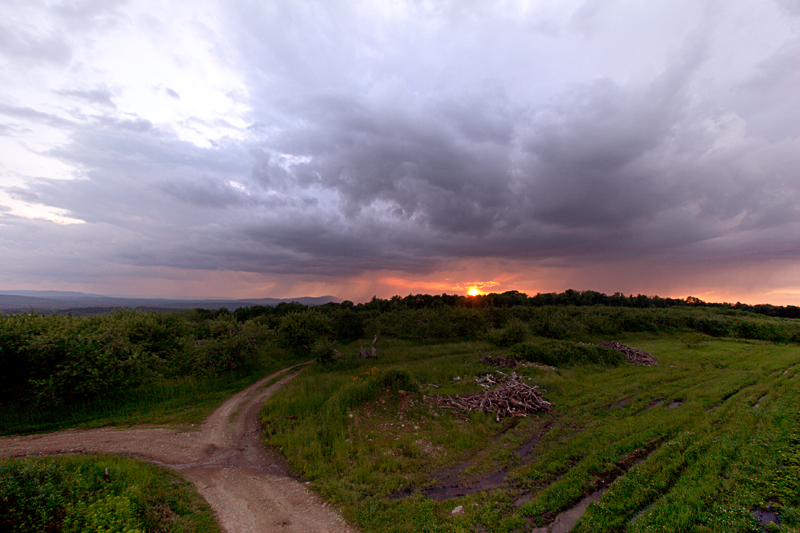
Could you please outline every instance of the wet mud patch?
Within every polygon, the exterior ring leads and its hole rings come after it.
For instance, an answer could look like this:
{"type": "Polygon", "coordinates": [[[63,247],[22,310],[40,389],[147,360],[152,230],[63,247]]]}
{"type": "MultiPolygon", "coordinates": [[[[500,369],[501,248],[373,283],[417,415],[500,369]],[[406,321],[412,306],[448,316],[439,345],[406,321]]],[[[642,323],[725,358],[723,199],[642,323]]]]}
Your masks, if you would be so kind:
{"type": "MultiPolygon", "coordinates": [[[[472,457],[451,467],[432,472],[430,476],[433,480],[434,486],[421,491],[427,497],[440,501],[469,495],[479,492],[500,488],[505,484],[509,469],[505,467],[487,474],[475,480],[464,480],[462,475],[475,461],[477,457],[472,457]]],[[[533,451],[538,443],[556,424],[550,422],[536,430],[535,435],[512,453],[521,459],[521,464],[527,464],[535,458],[533,451]]],[[[408,489],[391,495],[390,499],[402,499],[411,495],[415,491],[408,489]]],[[[517,426],[518,420],[514,420],[503,429],[502,434],[517,426]]]]}
{"type": "Polygon", "coordinates": [[[669,409],[674,409],[679,407],[683,405],[684,401],[682,400],[674,400],[668,404],[667,407],[669,409]]]}
{"type": "Polygon", "coordinates": [[[610,411],[614,409],[621,409],[623,408],[630,403],[630,399],[624,399],[620,401],[611,405],[606,408],[607,411],[610,411]]]}
{"type": "MultiPolygon", "coordinates": [[[[600,501],[603,495],[608,489],[610,485],[634,466],[643,462],[655,452],[659,445],[659,441],[652,441],[646,445],[633,451],[616,462],[611,470],[593,475],[593,481],[590,487],[585,491],[580,500],[568,509],[560,513],[545,527],[534,528],[531,533],[568,533],[583,516],[589,505],[600,501]]],[[[529,498],[524,502],[518,504],[515,500],[515,505],[522,505],[533,498],[529,498]]]]}
{"type": "Polygon", "coordinates": [[[635,414],[638,415],[647,410],[662,406],[665,402],[665,400],[663,399],[657,399],[659,400],[654,400],[639,409],[635,414]]]}
{"type": "Polygon", "coordinates": [[[531,533],[568,533],[577,523],[581,519],[589,505],[600,501],[607,488],[604,487],[586,496],[572,508],[557,515],[553,522],[548,526],[533,529],[531,533]]]}
{"type": "Polygon", "coordinates": [[[533,458],[531,452],[536,445],[556,424],[550,423],[546,425],[532,438],[515,451],[514,454],[524,460],[529,460],[533,458]]]}
{"type": "Polygon", "coordinates": [[[760,531],[765,532],[770,531],[765,527],[771,524],[780,525],[780,518],[778,514],[770,510],[756,509],[752,509],[751,513],[753,517],[758,523],[761,527],[760,531]]]}
{"type": "Polygon", "coordinates": [[[467,485],[440,485],[424,490],[423,493],[427,496],[438,501],[444,501],[452,498],[470,495],[479,492],[499,488],[504,484],[507,474],[507,469],[502,469],[476,481],[467,485]]]}

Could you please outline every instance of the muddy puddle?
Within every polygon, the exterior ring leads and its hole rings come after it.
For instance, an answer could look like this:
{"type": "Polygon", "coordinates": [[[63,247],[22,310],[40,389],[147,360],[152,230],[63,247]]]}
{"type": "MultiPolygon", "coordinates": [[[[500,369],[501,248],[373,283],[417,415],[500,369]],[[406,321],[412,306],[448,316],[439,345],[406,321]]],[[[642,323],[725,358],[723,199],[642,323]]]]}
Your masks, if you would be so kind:
{"type": "Polygon", "coordinates": [[[607,488],[601,488],[584,498],[572,508],[559,514],[553,522],[546,527],[533,529],[530,533],[568,533],[577,523],[581,519],[589,505],[600,501],[607,488]]]}
{"type": "Polygon", "coordinates": [[[772,523],[778,525],[780,520],[778,515],[772,511],[766,510],[755,509],[750,511],[753,517],[754,517],[761,527],[761,532],[767,532],[768,530],[765,526],[772,523]]]}
{"type": "Polygon", "coordinates": [[[624,399],[619,402],[615,403],[611,405],[606,408],[607,411],[610,411],[615,408],[617,409],[621,409],[623,408],[630,403],[630,399],[624,399]]]}
{"type": "Polygon", "coordinates": [[[515,455],[524,459],[528,459],[531,457],[531,453],[533,449],[544,436],[556,425],[551,423],[545,426],[532,438],[515,451],[515,455]]]}
{"type": "MultiPolygon", "coordinates": [[[[464,462],[447,469],[440,470],[431,474],[438,484],[433,487],[423,490],[423,494],[438,501],[443,501],[448,499],[470,495],[477,492],[499,488],[505,481],[507,474],[507,468],[492,473],[474,482],[466,484],[458,484],[458,476],[469,466],[469,462],[464,462]]],[[[388,498],[394,500],[403,499],[410,496],[414,491],[406,490],[394,494],[388,498]]]]}
{"type": "Polygon", "coordinates": [[[684,401],[682,400],[675,400],[670,403],[667,406],[668,409],[674,409],[679,407],[683,405],[684,401]]]}
{"type": "Polygon", "coordinates": [[[425,490],[424,494],[429,497],[438,501],[442,501],[457,497],[466,496],[478,492],[498,488],[503,485],[508,471],[504,469],[493,473],[471,484],[463,486],[454,485],[440,486],[433,487],[425,490]]]}
{"type": "Polygon", "coordinates": [[[647,410],[662,406],[664,404],[665,400],[661,399],[662,400],[655,400],[640,408],[635,412],[636,416],[647,410]]]}

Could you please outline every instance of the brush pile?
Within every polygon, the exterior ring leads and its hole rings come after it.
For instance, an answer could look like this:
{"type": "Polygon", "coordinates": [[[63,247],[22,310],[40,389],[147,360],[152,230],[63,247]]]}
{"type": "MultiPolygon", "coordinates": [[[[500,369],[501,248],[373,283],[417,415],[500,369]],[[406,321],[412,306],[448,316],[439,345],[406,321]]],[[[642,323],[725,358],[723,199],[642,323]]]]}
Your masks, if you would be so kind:
{"type": "Polygon", "coordinates": [[[658,366],[658,362],[652,355],[645,351],[631,347],[615,341],[597,343],[597,345],[615,350],[625,355],[629,362],[636,365],[651,366],[658,366]]]}
{"type": "Polygon", "coordinates": [[[484,356],[479,350],[480,359],[480,363],[488,365],[497,367],[510,368],[514,368],[518,366],[519,362],[514,358],[507,359],[502,357],[494,357],[488,354],[484,356]]]}
{"type": "Polygon", "coordinates": [[[458,396],[442,396],[436,395],[426,398],[436,403],[438,407],[453,410],[458,417],[469,420],[459,415],[458,410],[470,412],[476,410],[488,413],[495,413],[496,421],[509,416],[514,417],[523,417],[537,412],[548,411],[553,407],[541,397],[547,392],[536,386],[530,386],[522,382],[514,372],[511,376],[501,374],[501,378],[497,379],[488,374],[482,378],[475,378],[479,383],[483,384],[487,382],[494,384],[501,381],[497,387],[458,396]]]}

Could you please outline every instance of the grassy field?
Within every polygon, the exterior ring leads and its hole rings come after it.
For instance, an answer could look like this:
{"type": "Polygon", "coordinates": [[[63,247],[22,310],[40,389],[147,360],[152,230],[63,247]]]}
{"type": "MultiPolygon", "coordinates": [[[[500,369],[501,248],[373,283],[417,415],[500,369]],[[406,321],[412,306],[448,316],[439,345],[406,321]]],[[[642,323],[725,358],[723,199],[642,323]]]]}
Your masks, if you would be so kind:
{"type": "MultiPolygon", "coordinates": [[[[630,531],[711,532],[762,531],[758,521],[778,517],[781,523],[766,525],[767,530],[800,531],[800,377],[800,350],[797,345],[653,333],[626,333],[614,339],[654,354],[661,366],[573,366],[550,370],[528,367],[515,370],[547,391],[544,398],[553,403],[553,411],[526,418],[496,420],[488,414],[470,413],[464,420],[429,404],[425,396],[457,394],[478,389],[473,377],[498,370],[478,363],[477,350],[503,357],[505,351],[483,342],[419,343],[382,339],[377,362],[347,357],[332,365],[312,367],[264,406],[265,442],[280,449],[292,464],[323,496],[339,505],[347,517],[367,531],[527,531],[550,522],[592,494],[600,501],[590,504],[574,532],[630,531]],[[452,484],[465,494],[440,501],[452,484]],[[450,514],[458,505],[464,507],[461,514],[450,514]]],[[[345,348],[345,353],[357,352],[357,344],[345,348]]]]}
{"type": "Polygon", "coordinates": [[[43,531],[125,533],[142,533],[146,531],[190,531],[198,533],[220,533],[209,506],[193,489],[190,484],[173,472],[145,463],[115,456],[62,456],[47,458],[8,459],[0,460],[0,532],[39,533],[43,531]]]}

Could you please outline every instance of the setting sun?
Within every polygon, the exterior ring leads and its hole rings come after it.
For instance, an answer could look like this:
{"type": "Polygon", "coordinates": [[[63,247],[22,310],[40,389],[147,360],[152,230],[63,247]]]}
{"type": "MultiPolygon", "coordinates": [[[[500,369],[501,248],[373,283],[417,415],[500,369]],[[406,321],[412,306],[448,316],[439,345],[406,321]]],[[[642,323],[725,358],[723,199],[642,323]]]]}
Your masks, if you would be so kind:
{"type": "Polygon", "coordinates": [[[470,296],[476,296],[481,294],[481,293],[477,287],[473,287],[469,289],[467,293],[470,296]]]}

